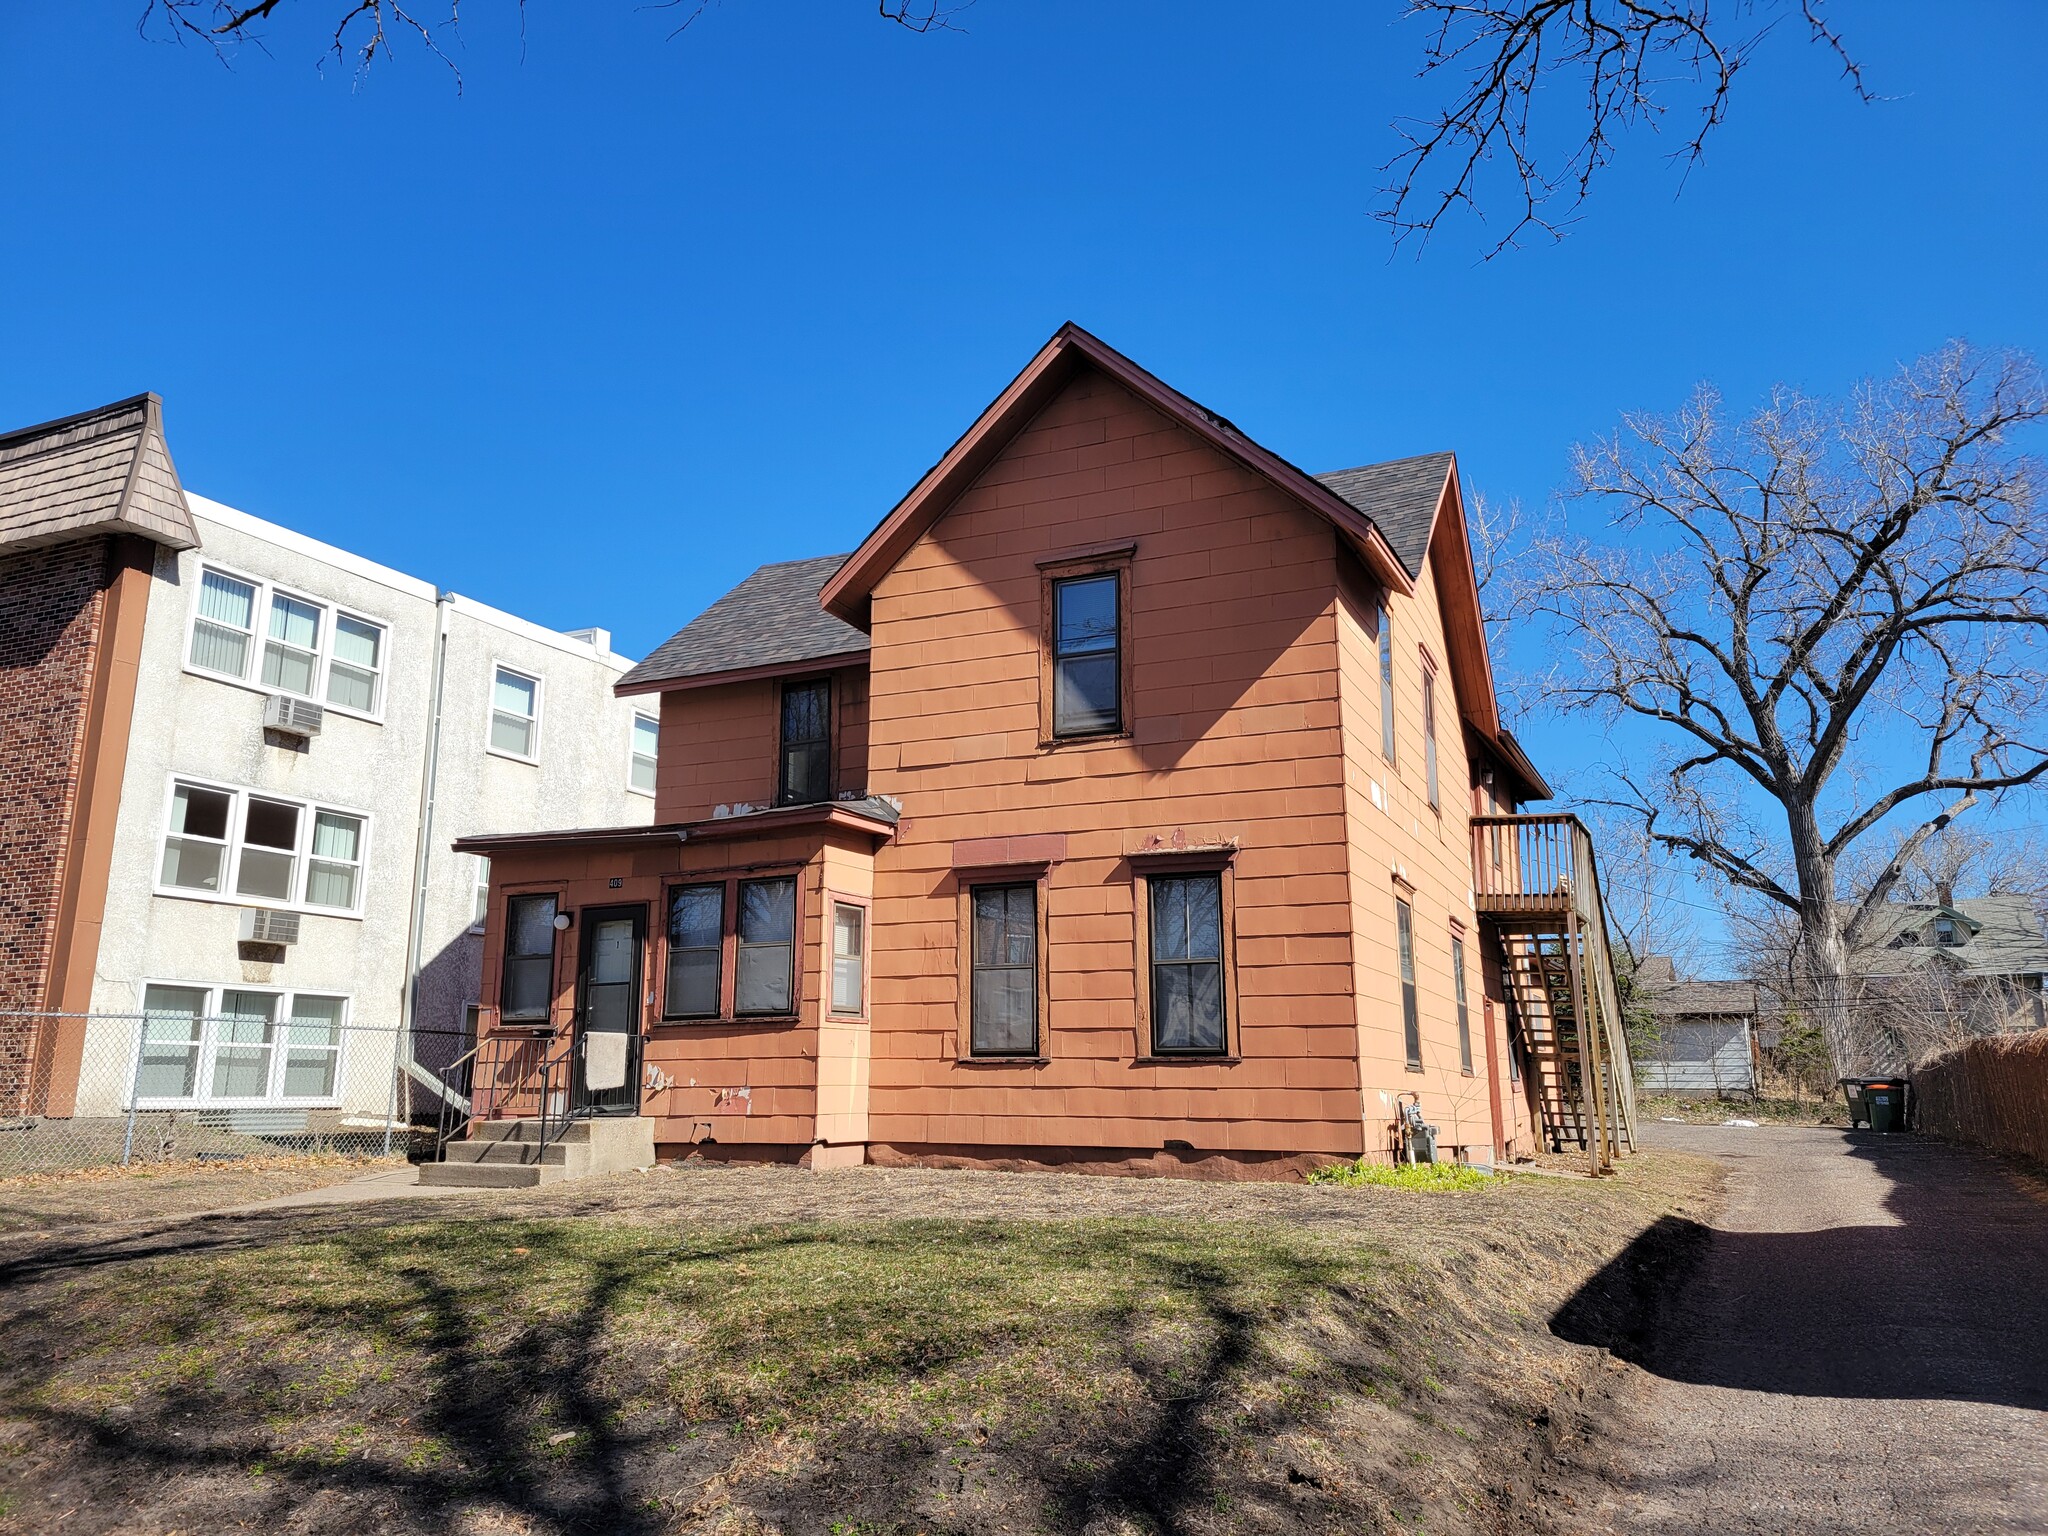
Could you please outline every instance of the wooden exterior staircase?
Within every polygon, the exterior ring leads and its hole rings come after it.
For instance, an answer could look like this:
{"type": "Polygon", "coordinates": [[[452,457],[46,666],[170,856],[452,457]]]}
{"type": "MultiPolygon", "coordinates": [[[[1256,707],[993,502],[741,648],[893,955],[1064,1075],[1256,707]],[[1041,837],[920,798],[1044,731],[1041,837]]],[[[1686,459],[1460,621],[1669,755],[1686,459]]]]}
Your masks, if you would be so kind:
{"type": "Polygon", "coordinates": [[[1483,927],[1495,944],[1508,999],[1509,1023],[1528,1069],[1531,1097],[1550,1151],[1584,1150],[1594,1173],[1611,1171],[1616,1158],[1637,1148],[1634,1084],[1591,835],[1574,815],[1476,816],[1472,822],[1475,903],[1483,927]]]}

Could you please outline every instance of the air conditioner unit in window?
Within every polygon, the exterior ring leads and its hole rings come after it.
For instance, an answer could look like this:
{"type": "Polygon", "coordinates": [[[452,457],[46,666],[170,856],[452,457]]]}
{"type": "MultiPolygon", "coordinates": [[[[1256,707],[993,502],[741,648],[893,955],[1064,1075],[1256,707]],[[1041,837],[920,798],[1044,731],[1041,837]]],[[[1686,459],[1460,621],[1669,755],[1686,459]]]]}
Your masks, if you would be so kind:
{"type": "Polygon", "coordinates": [[[310,739],[320,733],[324,722],[324,710],[320,704],[284,695],[271,695],[264,701],[263,728],[310,739]]]}
{"type": "Polygon", "coordinates": [[[300,913],[258,908],[252,908],[242,911],[239,937],[242,942],[290,945],[298,941],[300,927],[300,913]]]}

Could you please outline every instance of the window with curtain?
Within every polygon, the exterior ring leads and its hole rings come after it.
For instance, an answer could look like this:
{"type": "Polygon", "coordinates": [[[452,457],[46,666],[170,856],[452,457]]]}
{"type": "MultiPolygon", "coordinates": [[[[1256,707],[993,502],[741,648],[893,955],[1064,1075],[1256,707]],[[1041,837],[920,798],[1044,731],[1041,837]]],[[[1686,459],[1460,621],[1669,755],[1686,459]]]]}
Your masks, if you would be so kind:
{"type": "Polygon", "coordinates": [[[537,757],[538,680],[504,667],[495,669],[490,747],[497,752],[528,760],[537,757]]]}
{"type": "Polygon", "coordinates": [[[330,704],[367,714],[376,714],[380,703],[384,633],[381,627],[347,614],[337,614],[334,626],[333,653],[329,663],[326,698],[330,704]]]}
{"type": "Polygon", "coordinates": [[[193,667],[240,680],[248,677],[255,622],[257,586],[208,567],[202,571],[197,608],[188,660],[193,667]]]}
{"type": "Polygon", "coordinates": [[[794,950],[796,926],[796,881],[792,876],[738,881],[734,1010],[736,1015],[778,1015],[790,1013],[794,1006],[794,950]]]}
{"type": "Polygon", "coordinates": [[[272,592],[261,673],[263,686],[296,695],[312,697],[319,668],[319,644],[324,610],[319,605],[280,593],[272,592]]]}
{"type": "Polygon", "coordinates": [[[712,1018],[721,1013],[722,953],[724,922],[725,887],[722,882],[673,887],[670,891],[667,920],[667,973],[664,997],[664,1018],[712,1018]]]}
{"type": "Polygon", "coordinates": [[[352,914],[360,910],[365,890],[362,875],[366,820],[362,815],[226,788],[173,781],[158,879],[161,890],[214,894],[226,892],[264,904],[299,905],[352,914]]]}
{"type": "Polygon", "coordinates": [[[191,1099],[197,1092],[202,1044],[202,1019],[208,1010],[208,991],[204,988],[152,985],[144,991],[144,1017],[135,1091],[139,1100],[191,1099]]]}
{"type": "Polygon", "coordinates": [[[513,895],[506,903],[507,917],[499,1005],[500,1018],[506,1022],[547,1022],[551,1012],[556,934],[557,899],[555,895],[513,895]]]}
{"type": "Polygon", "coordinates": [[[1378,651],[1382,723],[1382,749],[1384,759],[1391,765],[1396,763],[1396,735],[1394,705],[1393,648],[1390,612],[1383,598],[1377,605],[1378,651]]]}
{"type": "Polygon", "coordinates": [[[285,1035],[285,1060],[281,1093],[285,1099],[324,1099],[335,1095],[345,1002],[341,997],[294,994],[285,1035]]]}
{"type": "Polygon", "coordinates": [[[1428,803],[1434,808],[1440,805],[1438,775],[1438,745],[1436,719],[1436,680],[1434,670],[1425,665],[1422,680],[1422,705],[1425,752],[1425,776],[1428,803]]]}
{"type": "Polygon", "coordinates": [[[268,1096],[275,1040],[276,1011],[279,1000],[277,994],[225,988],[221,996],[218,1018],[214,1022],[215,1038],[210,1096],[215,1099],[258,1099],[268,1096]]]}
{"type": "Polygon", "coordinates": [[[149,984],[143,994],[144,1023],[135,1085],[139,1104],[281,1104],[332,1101],[337,1096],[348,1001],[346,997],[232,986],[149,984]]]}
{"type": "Polygon", "coordinates": [[[1038,938],[1035,882],[973,888],[971,895],[972,922],[970,991],[971,1055],[1038,1055],[1038,938]]]}
{"type": "Polygon", "coordinates": [[[318,811],[315,816],[305,898],[306,904],[348,910],[356,907],[361,869],[362,818],[336,812],[318,811]]]}
{"type": "Polygon", "coordinates": [[[1469,1075],[1474,1070],[1465,966],[1465,951],[1463,939],[1455,935],[1451,939],[1454,992],[1461,1070],[1469,1075]]]}
{"type": "Polygon", "coordinates": [[[1413,914],[1408,902],[1397,899],[1397,946],[1402,999],[1406,1063],[1411,1069],[1422,1068],[1422,1057],[1413,937],[1413,914]]]}
{"type": "Polygon", "coordinates": [[[1221,873],[1209,872],[1178,876],[1154,876],[1149,879],[1152,1047],[1155,1054],[1220,1054],[1226,1051],[1221,873]]]}
{"type": "Polygon", "coordinates": [[[1053,606],[1052,647],[1053,733],[1056,738],[1115,733],[1122,728],[1119,573],[1110,571],[1053,580],[1051,587],[1053,606]]]}
{"type": "Polygon", "coordinates": [[[649,794],[655,793],[657,775],[659,728],[657,719],[651,716],[635,714],[633,724],[630,751],[629,784],[632,789],[649,794]]]}
{"type": "Polygon", "coordinates": [[[835,1013],[857,1015],[863,1012],[866,909],[856,905],[834,903],[831,1007],[835,1013]]]}
{"type": "Polygon", "coordinates": [[[780,804],[809,804],[831,799],[830,686],[828,679],[784,685],[781,697],[780,743],[781,755],[778,800],[780,804]]]}

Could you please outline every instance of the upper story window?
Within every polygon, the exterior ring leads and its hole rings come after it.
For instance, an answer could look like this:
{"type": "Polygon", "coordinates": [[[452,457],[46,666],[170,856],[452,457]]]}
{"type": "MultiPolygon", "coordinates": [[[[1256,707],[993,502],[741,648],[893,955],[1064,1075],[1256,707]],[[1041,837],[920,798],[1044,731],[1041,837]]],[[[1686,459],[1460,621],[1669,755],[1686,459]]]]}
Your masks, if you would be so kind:
{"type": "Polygon", "coordinates": [[[636,713],[633,720],[630,754],[629,787],[635,791],[648,794],[655,793],[657,771],[659,728],[658,720],[651,716],[636,713]]]}
{"type": "Polygon", "coordinates": [[[1957,925],[1952,917],[1940,916],[1935,919],[1933,925],[1933,934],[1935,942],[1939,945],[1954,946],[1962,942],[1957,925]]]}
{"type": "Polygon", "coordinates": [[[193,670],[286,694],[323,701],[334,708],[374,718],[381,712],[387,630],[383,624],[310,598],[280,590],[266,582],[207,565],[202,571],[186,661],[193,670]]]}
{"type": "Polygon", "coordinates": [[[474,866],[473,916],[470,932],[481,933],[486,927],[489,908],[491,861],[488,856],[475,856],[474,866]]]}
{"type": "Polygon", "coordinates": [[[822,679],[784,685],[781,698],[778,803],[786,805],[814,803],[830,799],[831,741],[831,694],[829,680],[822,679]]]}
{"type": "Polygon", "coordinates": [[[1051,639],[1052,733],[1055,739],[1118,733],[1123,728],[1122,686],[1121,571],[1111,570],[1053,579],[1050,585],[1053,611],[1051,639]]]}
{"type": "Polygon", "coordinates": [[[228,787],[178,780],[173,782],[159,866],[158,889],[166,893],[240,897],[259,902],[354,914],[361,906],[367,818],[360,814],[228,787]]]}
{"type": "Polygon", "coordinates": [[[1382,755],[1391,766],[1397,762],[1394,705],[1393,664],[1393,647],[1390,612],[1383,598],[1377,605],[1378,651],[1382,724],[1382,755]]]}
{"type": "Polygon", "coordinates": [[[1425,664],[1422,670],[1422,705],[1425,759],[1425,776],[1428,802],[1433,809],[1439,807],[1438,741],[1436,715],[1436,676],[1434,668],[1425,664]]]}
{"type": "Polygon", "coordinates": [[[488,750],[529,762],[537,760],[540,695],[540,680],[501,665],[495,668],[488,750]]]}

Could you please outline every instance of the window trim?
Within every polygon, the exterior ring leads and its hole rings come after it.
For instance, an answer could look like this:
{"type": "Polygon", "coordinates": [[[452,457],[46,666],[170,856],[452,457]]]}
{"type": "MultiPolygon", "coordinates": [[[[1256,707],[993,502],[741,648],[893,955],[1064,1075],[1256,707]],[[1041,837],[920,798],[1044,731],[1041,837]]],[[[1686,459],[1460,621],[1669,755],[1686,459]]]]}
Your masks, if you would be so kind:
{"type": "Polygon", "coordinates": [[[1420,1072],[1424,1070],[1419,999],[1419,968],[1417,964],[1413,901],[1397,890],[1395,894],[1395,947],[1396,979],[1401,991],[1401,1002],[1405,1065],[1408,1072],[1420,1072]],[[1403,954],[1404,936],[1406,949],[1403,954]]]}
{"type": "Polygon", "coordinates": [[[628,770],[625,789],[630,793],[652,798],[656,795],[658,784],[660,715],[635,708],[632,713],[628,744],[628,770]],[[651,723],[655,730],[656,752],[647,758],[655,777],[655,782],[644,789],[634,782],[634,770],[642,756],[637,749],[638,726],[643,721],[651,723]]]}
{"type": "Polygon", "coordinates": [[[1475,1075],[1471,1028],[1465,935],[1461,928],[1454,924],[1450,933],[1450,949],[1453,992],[1459,1047],[1461,1075],[1468,1077],[1475,1075]]]}
{"type": "Polygon", "coordinates": [[[1135,545],[1102,552],[1040,562],[1039,724],[1040,750],[1049,751],[1130,739],[1133,733],[1134,701],[1132,685],[1134,654],[1131,597],[1135,545]],[[1117,578],[1117,607],[1118,721],[1113,729],[1060,735],[1055,729],[1056,631],[1056,589],[1062,582],[1110,573],[1117,578]]]}
{"type": "Polygon", "coordinates": [[[390,677],[389,651],[393,630],[391,621],[355,606],[320,596],[289,583],[275,581],[219,560],[204,557],[193,564],[195,573],[185,626],[180,670],[192,676],[233,686],[268,697],[300,698],[347,717],[377,724],[384,724],[390,677]],[[205,574],[209,570],[255,588],[248,669],[241,677],[197,665],[192,656],[205,574]],[[261,682],[261,654],[268,637],[268,617],[273,593],[320,608],[321,613],[315,647],[316,669],[313,693],[302,695],[261,682]],[[336,620],[342,616],[379,629],[383,648],[377,673],[375,709],[368,712],[327,700],[336,620]]]}
{"type": "Polygon", "coordinates": [[[556,918],[565,914],[563,887],[557,884],[546,884],[533,887],[507,890],[496,904],[499,919],[496,988],[489,1011],[495,1016],[498,1030],[553,1030],[560,999],[561,935],[565,930],[551,925],[547,995],[544,1014],[509,1017],[505,1011],[507,967],[513,957],[508,949],[511,932],[509,912],[512,901],[524,898],[547,897],[554,899],[556,918]]]}
{"type": "Polygon", "coordinates": [[[861,1022],[870,1017],[870,990],[872,970],[872,905],[870,899],[849,896],[836,892],[827,892],[825,898],[825,917],[823,994],[826,1013],[831,1019],[844,1022],[861,1022]],[[838,1008],[835,993],[837,953],[836,949],[837,915],[840,906],[860,911],[862,941],[860,974],[861,994],[858,1007],[850,1012],[838,1008]]]}
{"type": "Polygon", "coordinates": [[[1440,772],[1442,755],[1438,734],[1438,673],[1434,658],[1426,648],[1419,648],[1421,661],[1421,681],[1419,693],[1422,715],[1426,799],[1431,809],[1441,816],[1440,772]]]}
{"type": "Polygon", "coordinates": [[[956,871],[957,1060],[969,1064],[1035,1064],[1050,1061],[1048,863],[956,871]],[[982,1051],[975,1046],[973,1025],[974,925],[974,898],[977,890],[1031,887],[1034,905],[1034,1040],[1031,1051],[982,1051]]]}
{"type": "Polygon", "coordinates": [[[136,1028],[130,1055],[129,1076],[123,1087],[123,1108],[131,1096],[137,1110],[292,1109],[334,1109],[342,1106],[353,1023],[354,994],[322,988],[202,981],[148,975],[137,983],[136,1028]],[[140,1054],[146,1042],[148,991],[153,987],[199,990],[206,994],[194,1076],[195,1093],[183,1096],[144,1096],[140,1091],[140,1054]],[[258,993],[278,999],[266,1092],[260,1096],[216,1097],[209,1091],[219,1046],[217,1027],[222,1020],[221,997],[227,991],[258,993]],[[283,1033],[292,1027],[291,1007],[299,996],[338,1000],[342,1006],[334,1052],[333,1091],[323,1096],[286,1097],[282,1091],[291,1048],[283,1033]]]}
{"type": "Polygon", "coordinates": [[[672,873],[661,881],[657,948],[650,958],[662,977],[659,1008],[651,1023],[658,1027],[737,1027],[784,1026],[801,1021],[808,994],[806,979],[810,973],[802,958],[811,940],[808,930],[809,863],[802,862],[672,873]],[[795,911],[792,943],[790,1005],[786,1011],[739,1013],[736,1008],[738,957],[739,886],[744,883],[787,878],[793,882],[795,911]],[[671,894],[676,888],[702,885],[724,887],[721,915],[719,1004],[716,1014],[673,1014],[668,1011],[668,914],[671,894]]]}
{"type": "Polygon", "coordinates": [[[484,744],[486,755],[533,766],[540,764],[539,748],[545,704],[545,681],[537,672],[530,672],[494,656],[491,660],[491,679],[485,697],[484,728],[484,744]],[[521,755],[498,747],[494,740],[492,730],[498,709],[495,700],[498,675],[501,670],[534,684],[534,704],[531,719],[531,742],[534,750],[531,755],[521,755]]]}
{"type": "Polygon", "coordinates": [[[375,817],[367,810],[220,782],[196,775],[172,772],[166,775],[153,847],[152,894],[167,898],[202,901],[242,908],[262,908],[361,921],[365,918],[375,817]],[[228,834],[224,841],[220,888],[212,891],[166,884],[163,878],[173,805],[180,785],[229,795],[228,834]],[[291,805],[300,812],[294,848],[293,899],[285,900],[241,895],[237,891],[245,834],[247,803],[251,798],[291,805]],[[314,827],[321,812],[356,819],[361,829],[355,865],[357,872],[353,907],[345,908],[307,902],[303,897],[311,872],[314,827]]]}
{"type": "Polygon", "coordinates": [[[1235,848],[1178,851],[1130,856],[1133,879],[1134,999],[1137,1056],[1141,1062],[1231,1064],[1241,1060],[1242,1020],[1235,925],[1235,848]],[[1224,1037],[1220,1050],[1159,1049],[1154,1034],[1155,1005],[1151,945],[1152,881],[1156,878],[1180,878],[1210,873],[1218,876],[1221,913],[1221,967],[1224,1037]]]}
{"type": "Polygon", "coordinates": [[[1393,670],[1393,642],[1390,606],[1383,592],[1376,602],[1378,662],[1381,706],[1381,748],[1383,759],[1390,768],[1399,769],[1393,670]]]}
{"type": "Polygon", "coordinates": [[[732,969],[728,962],[727,941],[732,929],[734,882],[730,877],[720,875],[706,879],[677,879],[664,882],[660,889],[659,951],[661,986],[659,1021],[666,1023],[693,1023],[716,1022],[728,1017],[727,988],[732,969]],[[717,945],[718,967],[713,1009],[708,1013],[674,1011],[671,1000],[671,961],[670,916],[677,891],[700,888],[717,888],[720,894],[720,907],[717,945]]]}
{"type": "MultiPolygon", "coordinates": [[[[732,992],[730,1002],[731,1015],[736,1022],[797,1017],[800,1011],[801,953],[805,946],[804,915],[801,871],[788,873],[750,872],[736,878],[732,906],[732,992]],[[788,880],[792,889],[791,934],[789,964],[789,1006],[785,1009],[743,1011],[738,1008],[737,997],[740,963],[744,947],[738,932],[742,904],[739,893],[745,886],[788,880]]],[[[779,948],[779,944],[767,943],[752,947],[779,948]]]]}
{"type": "Polygon", "coordinates": [[[776,690],[776,726],[777,781],[775,806],[828,803],[833,799],[837,780],[838,710],[840,689],[836,687],[831,673],[781,679],[776,690]],[[824,747],[826,792],[821,801],[796,801],[789,798],[788,777],[789,742],[785,734],[787,698],[792,689],[819,688],[825,689],[825,728],[824,747]]]}

